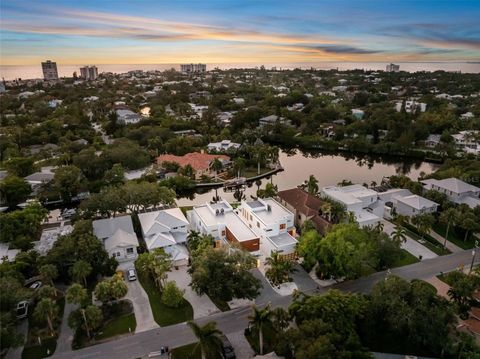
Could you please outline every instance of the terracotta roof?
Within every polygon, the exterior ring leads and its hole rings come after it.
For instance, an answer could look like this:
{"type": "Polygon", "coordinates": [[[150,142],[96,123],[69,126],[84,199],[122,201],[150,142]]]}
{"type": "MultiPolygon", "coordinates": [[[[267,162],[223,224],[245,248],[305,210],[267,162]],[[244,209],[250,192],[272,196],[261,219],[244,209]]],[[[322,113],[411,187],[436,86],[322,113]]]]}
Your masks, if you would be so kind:
{"type": "Polygon", "coordinates": [[[310,194],[303,190],[299,188],[288,189],[290,190],[279,191],[277,196],[286,202],[296,209],[297,212],[305,215],[310,218],[315,225],[318,231],[324,233],[331,225],[330,223],[319,215],[319,211],[325,202],[319,198],[315,196],[310,194]]]}
{"type": "Polygon", "coordinates": [[[183,156],[179,156],[168,154],[162,155],[157,158],[157,164],[161,165],[164,162],[172,162],[176,163],[182,167],[186,166],[187,164],[191,165],[194,170],[205,170],[209,168],[210,164],[215,158],[220,158],[218,159],[228,161],[231,159],[225,155],[216,155],[194,152],[193,153],[189,153],[183,156]]]}

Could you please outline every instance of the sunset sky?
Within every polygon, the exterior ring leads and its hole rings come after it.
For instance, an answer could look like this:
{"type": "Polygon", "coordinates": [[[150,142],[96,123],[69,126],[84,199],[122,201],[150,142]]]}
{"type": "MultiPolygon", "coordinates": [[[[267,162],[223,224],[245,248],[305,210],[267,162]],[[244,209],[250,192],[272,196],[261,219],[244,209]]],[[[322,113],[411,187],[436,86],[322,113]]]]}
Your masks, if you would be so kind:
{"type": "Polygon", "coordinates": [[[196,1],[172,0],[168,1],[126,0],[94,0],[61,1],[1,0],[1,65],[25,65],[36,64],[47,58],[66,64],[94,63],[99,64],[136,64],[194,62],[219,63],[255,63],[345,61],[480,61],[480,0],[463,1],[459,0],[385,0],[381,1],[367,0],[296,1],[212,0],[196,1]]]}

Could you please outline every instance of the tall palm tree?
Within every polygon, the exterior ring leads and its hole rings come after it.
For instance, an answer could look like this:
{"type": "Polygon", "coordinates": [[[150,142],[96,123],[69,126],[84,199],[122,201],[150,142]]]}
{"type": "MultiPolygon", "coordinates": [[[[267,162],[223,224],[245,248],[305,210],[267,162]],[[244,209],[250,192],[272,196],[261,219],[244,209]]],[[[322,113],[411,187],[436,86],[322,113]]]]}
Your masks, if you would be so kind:
{"type": "Polygon", "coordinates": [[[416,216],[412,218],[412,223],[417,226],[418,231],[421,235],[421,239],[423,239],[426,234],[428,234],[435,220],[434,219],[433,215],[429,214],[422,214],[416,216]]]}
{"type": "Polygon", "coordinates": [[[307,191],[310,194],[315,195],[317,194],[319,190],[318,181],[315,177],[314,175],[310,175],[306,183],[307,191]]]}
{"type": "Polygon", "coordinates": [[[71,268],[73,278],[77,281],[83,281],[84,288],[85,287],[87,287],[87,281],[86,279],[90,274],[92,270],[92,266],[87,262],[83,260],[78,260],[73,264],[72,269],[71,268]]]}
{"type": "Polygon", "coordinates": [[[445,249],[446,245],[446,241],[447,243],[450,227],[451,225],[455,225],[458,219],[459,214],[457,210],[454,208],[449,208],[441,213],[439,217],[439,221],[447,226],[446,228],[445,239],[443,246],[445,249]]]}
{"type": "Polygon", "coordinates": [[[393,232],[391,234],[392,239],[401,243],[406,243],[407,239],[406,234],[406,230],[402,227],[398,225],[396,225],[393,232]]]}
{"type": "Polygon", "coordinates": [[[321,206],[321,210],[322,214],[326,216],[329,222],[331,222],[332,218],[332,206],[330,202],[324,202],[321,206]]]}
{"type": "Polygon", "coordinates": [[[233,168],[237,173],[237,177],[240,177],[241,171],[245,168],[246,164],[245,160],[243,158],[239,157],[234,160],[233,168]]]}
{"type": "Polygon", "coordinates": [[[42,298],[38,303],[35,308],[34,312],[34,316],[37,320],[42,321],[46,319],[48,326],[52,336],[55,334],[53,324],[56,319],[57,319],[59,311],[58,305],[50,298],[42,298]]]}
{"type": "Polygon", "coordinates": [[[374,228],[374,230],[378,232],[379,233],[383,232],[384,227],[384,223],[382,221],[378,221],[380,222],[377,222],[374,228]]]}
{"type": "Polygon", "coordinates": [[[211,167],[214,171],[214,178],[217,179],[218,171],[222,170],[223,166],[222,162],[218,159],[220,158],[216,158],[212,161],[211,166],[211,167]]]}
{"type": "Polygon", "coordinates": [[[266,264],[270,267],[266,270],[265,274],[270,281],[271,281],[273,285],[278,285],[285,282],[289,280],[289,274],[294,271],[293,264],[290,260],[283,259],[277,251],[273,251],[270,256],[265,260],[266,264]]]}
{"type": "Polygon", "coordinates": [[[188,321],[187,325],[192,329],[193,333],[198,340],[195,350],[200,347],[202,359],[213,358],[221,355],[222,351],[222,342],[219,335],[223,335],[221,331],[217,329],[216,322],[210,322],[204,325],[205,326],[200,326],[196,323],[192,321],[188,321]]]}
{"type": "Polygon", "coordinates": [[[264,342],[263,333],[263,329],[265,325],[272,324],[272,313],[268,304],[265,308],[259,309],[255,306],[252,307],[253,311],[252,315],[248,317],[250,325],[254,326],[258,331],[259,339],[259,347],[260,355],[263,355],[263,348],[264,342]]]}
{"type": "Polygon", "coordinates": [[[86,317],[84,305],[87,302],[88,296],[87,290],[79,284],[74,284],[67,289],[66,298],[67,302],[76,304],[80,305],[80,309],[84,322],[87,335],[90,339],[90,330],[88,322],[86,317]]]}

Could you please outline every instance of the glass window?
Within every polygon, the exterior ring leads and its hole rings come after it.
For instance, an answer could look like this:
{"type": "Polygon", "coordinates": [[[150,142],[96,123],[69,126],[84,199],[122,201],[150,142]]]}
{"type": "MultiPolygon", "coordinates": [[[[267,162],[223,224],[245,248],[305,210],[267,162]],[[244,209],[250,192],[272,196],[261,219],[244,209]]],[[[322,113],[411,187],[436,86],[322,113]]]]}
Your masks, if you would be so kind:
{"type": "Polygon", "coordinates": [[[134,252],[133,248],[127,248],[126,252],[128,253],[126,254],[133,254],[134,252]]]}

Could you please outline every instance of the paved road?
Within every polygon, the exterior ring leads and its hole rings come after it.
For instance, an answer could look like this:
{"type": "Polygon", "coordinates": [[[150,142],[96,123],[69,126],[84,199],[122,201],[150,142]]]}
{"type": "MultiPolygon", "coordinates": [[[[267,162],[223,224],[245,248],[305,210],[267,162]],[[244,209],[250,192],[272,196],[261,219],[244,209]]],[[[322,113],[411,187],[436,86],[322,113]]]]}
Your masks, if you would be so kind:
{"type": "MultiPolygon", "coordinates": [[[[56,353],[54,357],[64,359],[77,358],[81,359],[100,358],[131,359],[139,357],[144,357],[150,352],[159,350],[160,346],[167,345],[171,348],[194,342],[193,334],[185,323],[156,329],[144,332],[73,352],[56,353]]],[[[393,269],[391,273],[409,280],[416,278],[425,279],[443,272],[447,272],[455,269],[462,265],[469,266],[472,258],[470,250],[425,260],[408,266],[393,269]]],[[[248,325],[248,316],[252,310],[248,306],[226,312],[214,314],[196,321],[201,324],[211,321],[216,321],[220,329],[227,335],[243,330],[248,325]]],[[[384,271],[357,280],[344,282],[330,287],[349,292],[355,292],[368,293],[377,281],[384,279],[388,272],[384,271]]],[[[291,301],[291,296],[278,297],[262,302],[258,301],[256,305],[263,305],[270,301],[273,307],[278,306],[287,307],[291,301]]],[[[321,288],[308,293],[324,293],[329,288],[321,288]]],[[[475,263],[480,263],[480,255],[476,257],[475,263]]]]}

